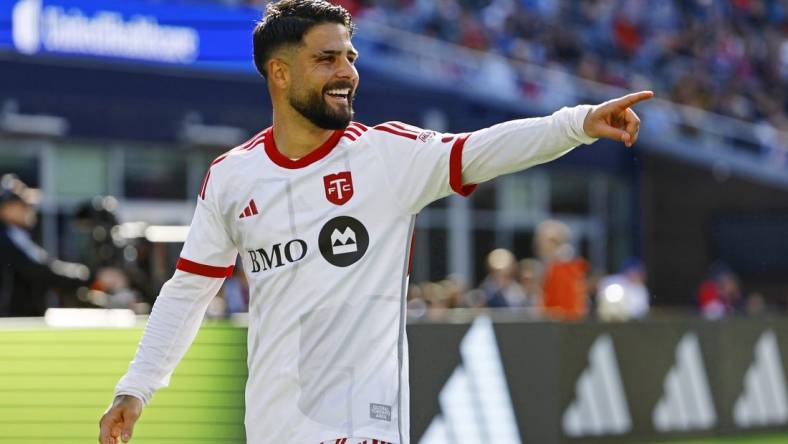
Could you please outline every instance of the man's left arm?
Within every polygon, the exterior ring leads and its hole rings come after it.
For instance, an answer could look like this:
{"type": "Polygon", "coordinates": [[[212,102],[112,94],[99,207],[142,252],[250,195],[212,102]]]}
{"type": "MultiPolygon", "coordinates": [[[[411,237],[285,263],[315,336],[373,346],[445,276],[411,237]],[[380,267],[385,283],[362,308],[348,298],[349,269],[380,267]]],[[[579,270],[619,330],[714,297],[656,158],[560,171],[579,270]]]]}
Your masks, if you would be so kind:
{"type": "Polygon", "coordinates": [[[629,148],[637,141],[640,124],[640,120],[631,108],[634,104],[653,97],[652,91],[635,93],[594,106],[584,105],[559,110],[550,116],[509,121],[468,134],[462,148],[462,184],[477,184],[501,175],[518,171],[553,160],[567,153],[580,144],[591,144],[599,138],[607,138],[622,142],[629,148]]]}
{"type": "Polygon", "coordinates": [[[652,97],[652,92],[647,91],[632,94],[594,106],[586,105],[561,109],[550,116],[509,121],[470,133],[460,134],[441,134],[395,122],[391,122],[375,126],[386,135],[377,146],[395,200],[410,214],[416,214],[428,204],[453,192],[465,196],[469,195],[477,184],[501,175],[518,171],[558,158],[579,145],[591,143],[601,137],[609,138],[631,146],[637,139],[640,121],[631,108],[634,104],[652,97]]]}

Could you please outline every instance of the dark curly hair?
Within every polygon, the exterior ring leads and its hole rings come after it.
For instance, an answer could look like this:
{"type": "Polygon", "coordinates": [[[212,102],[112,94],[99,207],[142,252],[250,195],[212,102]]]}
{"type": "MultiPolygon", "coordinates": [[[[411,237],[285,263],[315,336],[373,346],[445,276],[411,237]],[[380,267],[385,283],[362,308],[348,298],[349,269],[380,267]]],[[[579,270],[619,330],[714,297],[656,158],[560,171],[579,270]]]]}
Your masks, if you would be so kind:
{"type": "Polygon", "coordinates": [[[347,10],[341,6],[332,4],[324,0],[280,0],[267,5],[263,19],[257,23],[253,34],[254,62],[258,72],[267,79],[266,64],[274,50],[284,45],[295,45],[300,44],[305,33],[315,26],[324,23],[336,23],[344,25],[352,37],[354,27],[351,16],[347,10]]]}

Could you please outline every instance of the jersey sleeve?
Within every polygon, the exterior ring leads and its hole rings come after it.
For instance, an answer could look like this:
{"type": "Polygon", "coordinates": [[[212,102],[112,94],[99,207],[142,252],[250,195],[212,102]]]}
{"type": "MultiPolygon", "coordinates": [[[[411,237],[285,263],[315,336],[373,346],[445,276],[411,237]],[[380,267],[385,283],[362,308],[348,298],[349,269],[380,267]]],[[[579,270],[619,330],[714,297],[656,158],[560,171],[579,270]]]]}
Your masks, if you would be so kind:
{"type": "Polygon", "coordinates": [[[587,135],[583,129],[583,121],[593,106],[581,105],[570,108],[563,108],[549,116],[508,121],[500,124],[471,133],[464,145],[462,163],[462,183],[480,183],[501,175],[523,170],[553,160],[566,154],[581,144],[589,144],[598,140],[587,135]]]}
{"type": "Polygon", "coordinates": [[[373,127],[379,132],[388,133],[381,138],[383,142],[378,146],[393,195],[398,202],[407,212],[414,214],[433,201],[448,195],[453,191],[465,196],[470,195],[475,188],[475,184],[462,184],[461,172],[462,149],[468,135],[445,134],[419,128],[397,122],[390,122],[373,127]]]}
{"type": "Polygon", "coordinates": [[[213,278],[231,277],[237,253],[236,248],[225,225],[219,209],[217,186],[217,179],[211,180],[211,171],[209,170],[204,181],[202,189],[197,201],[197,205],[187,238],[176,266],[177,269],[190,273],[213,278]]]}
{"type": "Polygon", "coordinates": [[[583,121],[592,106],[584,105],[571,108],[564,108],[547,117],[513,120],[470,133],[458,134],[444,134],[394,122],[378,125],[374,129],[392,134],[380,148],[393,192],[404,208],[413,215],[430,203],[453,192],[465,196],[471,195],[477,184],[503,174],[519,171],[557,158],[583,143],[593,143],[596,139],[587,136],[582,129],[583,121]]]}
{"type": "Polygon", "coordinates": [[[198,331],[210,301],[216,294],[226,278],[231,275],[237,252],[216,209],[214,194],[206,191],[207,180],[201,192],[187,239],[173,277],[164,284],[157,298],[134,357],[126,373],[115,387],[115,396],[123,394],[137,397],[147,404],[156,390],[168,385],[171,374],[193,341],[198,331]]]}
{"type": "Polygon", "coordinates": [[[196,336],[210,301],[219,290],[224,280],[176,270],[172,278],[164,284],[157,298],[134,357],[126,373],[115,386],[115,396],[123,394],[137,397],[147,406],[155,391],[168,385],[172,373],[186,352],[196,336]]]}

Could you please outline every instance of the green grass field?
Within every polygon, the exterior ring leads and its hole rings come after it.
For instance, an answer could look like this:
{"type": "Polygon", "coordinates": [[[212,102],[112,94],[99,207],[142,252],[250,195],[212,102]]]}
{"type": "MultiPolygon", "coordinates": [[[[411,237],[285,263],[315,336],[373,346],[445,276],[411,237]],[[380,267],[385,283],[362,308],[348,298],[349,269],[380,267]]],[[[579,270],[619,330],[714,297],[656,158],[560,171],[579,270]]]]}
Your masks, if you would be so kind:
{"type": "MultiPolygon", "coordinates": [[[[80,444],[97,442],[99,418],[112,398],[115,385],[127,367],[142,333],[141,328],[91,330],[71,329],[0,329],[0,444],[36,444],[41,443],[80,444]]],[[[243,416],[243,393],[246,376],[246,357],[245,330],[220,325],[201,328],[193,347],[187,353],[173,377],[171,387],[156,394],[155,401],[145,411],[135,430],[133,444],[187,443],[192,444],[238,444],[244,441],[243,416]]]]}
{"type": "Polygon", "coordinates": [[[661,442],[653,444],[788,444],[788,435],[784,434],[779,434],[777,435],[753,435],[737,437],[713,438],[695,440],[679,441],[661,442]]]}

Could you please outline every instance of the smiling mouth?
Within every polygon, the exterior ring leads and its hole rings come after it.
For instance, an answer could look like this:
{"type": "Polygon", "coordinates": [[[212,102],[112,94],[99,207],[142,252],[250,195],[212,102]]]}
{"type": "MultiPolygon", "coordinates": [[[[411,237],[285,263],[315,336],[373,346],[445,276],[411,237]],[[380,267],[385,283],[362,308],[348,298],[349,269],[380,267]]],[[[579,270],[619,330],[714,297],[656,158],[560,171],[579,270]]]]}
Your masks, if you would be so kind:
{"type": "Polygon", "coordinates": [[[334,88],[327,90],[323,95],[327,97],[332,101],[343,103],[349,103],[351,88],[334,88]]]}

